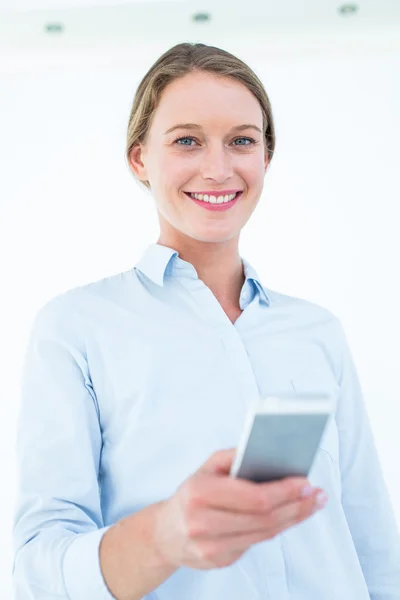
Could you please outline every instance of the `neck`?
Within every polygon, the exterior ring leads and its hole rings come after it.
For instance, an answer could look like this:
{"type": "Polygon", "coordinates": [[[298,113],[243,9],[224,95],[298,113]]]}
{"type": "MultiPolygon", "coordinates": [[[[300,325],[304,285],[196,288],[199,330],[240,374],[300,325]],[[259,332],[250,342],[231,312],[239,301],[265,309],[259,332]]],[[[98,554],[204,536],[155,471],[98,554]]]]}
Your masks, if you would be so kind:
{"type": "Polygon", "coordinates": [[[243,265],[238,250],[237,239],[231,239],[226,242],[216,243],[201,242],[191,238],[169,241],[160,235],[157,243],[177,250],[181,259],[192,264],[196,271],[200,280],[207,286],[222,305],[234,308],[239,307],[239,298],[241,289],[245,280],[243,265]]]}

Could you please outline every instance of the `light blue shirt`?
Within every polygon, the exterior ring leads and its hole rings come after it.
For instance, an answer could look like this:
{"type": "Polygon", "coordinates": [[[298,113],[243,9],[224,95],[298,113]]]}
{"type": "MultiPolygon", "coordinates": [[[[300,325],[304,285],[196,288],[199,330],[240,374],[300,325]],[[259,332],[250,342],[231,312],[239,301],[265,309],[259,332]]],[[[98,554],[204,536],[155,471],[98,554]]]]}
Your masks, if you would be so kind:
{"type": "Polygon", "coordinates": [[[151,243],[133,269],[66,291],[47,302],[35,317],[24,360],[17,448],[19,483],[14,525],[15,557],[13,571],[16,600],[111,600],[99,564],[99,545],[105,530],[122,518],[168,497],[216,451],[237,446],[251,402],[260,396],[323,391],[335,398],[335,411],[326,428],[308,478],[311,483],[324,489],[329,497],[327,506],[306,520],[265,541],[253,545],[231,566],[206,570],[181,567],[144,599],[149,600],[365,600],[400,600],[400,538],[385,484],[355,367],[341,323],[330,311],[308,301],[265,289],[251,265],[242,257],[246,279],[240,294],[241,315],[233,325],[209,288],[199,279],[193,265],[179,258],[177,250],[151,243]]]}

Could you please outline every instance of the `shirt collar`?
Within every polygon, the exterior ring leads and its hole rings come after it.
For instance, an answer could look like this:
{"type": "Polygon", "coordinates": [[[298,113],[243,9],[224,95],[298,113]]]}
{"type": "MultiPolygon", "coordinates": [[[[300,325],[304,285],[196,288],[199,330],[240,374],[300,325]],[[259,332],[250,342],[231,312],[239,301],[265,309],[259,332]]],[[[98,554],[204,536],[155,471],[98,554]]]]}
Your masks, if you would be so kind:
{"type": "MultiPolygon", "coordinates": [[[[164,275],[176,275],[189,277],[194,279],[198,279],[198,275],[193,265],[179,258],[179,252],[169,247],[164,246],[157,243],[152,243],[145,251],[134,267],[134,269],[141,272],[159,286],[164,286],[164,275]]],[[[260,292],[260,296],[263,302],[270,306],[270,300],[260,280],[256,271],[247,260],[241,257],[243,263],[245,280],[252,280],[260,292]]]]}

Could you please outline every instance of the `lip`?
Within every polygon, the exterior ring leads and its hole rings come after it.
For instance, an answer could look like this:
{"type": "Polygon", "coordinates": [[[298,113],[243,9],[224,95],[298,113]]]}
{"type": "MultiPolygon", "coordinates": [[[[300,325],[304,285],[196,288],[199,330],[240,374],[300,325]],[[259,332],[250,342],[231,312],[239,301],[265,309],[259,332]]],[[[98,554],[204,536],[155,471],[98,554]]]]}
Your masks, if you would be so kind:
{"type": "Polygon", "coordinates": [[[197,194],[208,195],[213,195],[217,197],[221,195],[223,196],[228,195],[235,193],[241,192],[244,190],[236,189],[232,189],[230,190],[210,191],[186,191],[183,193],[189,194],[193,193],[197,194]]]}
{"type": "Polygon", "coordinates": [[[241,196],[242,192],[240,191],[236,197],[232,200],[225,203],[214,204],[207,202],[197,200],[191,197],[189,192],[184,192],[192,201],[206,210],[219,212],[220,211],[228,210],[234,206],[238,201],[241,196]]]}

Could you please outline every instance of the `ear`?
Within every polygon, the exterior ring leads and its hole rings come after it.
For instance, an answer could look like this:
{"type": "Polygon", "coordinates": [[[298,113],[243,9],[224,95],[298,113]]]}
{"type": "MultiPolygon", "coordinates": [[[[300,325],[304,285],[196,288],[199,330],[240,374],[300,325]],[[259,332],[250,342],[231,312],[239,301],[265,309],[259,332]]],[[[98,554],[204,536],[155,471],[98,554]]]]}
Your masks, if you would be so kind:
{"type": "Polygon", "coordinates": [[[143,162],[143,146],[139,143],[134,146],[131,150],[129,154],[129,160],[130,166],[139,180],[145,181],[148,180],[146,167],[143,162]]]}
{"type": "Polygon", "coordinates": [[[269,160],[268,151],[265,151],[264,163],[265,169],[265,174],[269,164],[269,160]]]}

